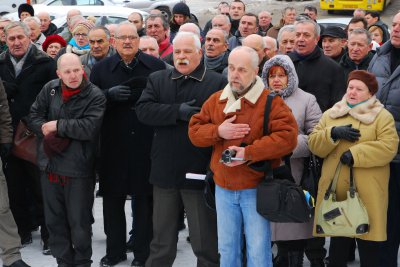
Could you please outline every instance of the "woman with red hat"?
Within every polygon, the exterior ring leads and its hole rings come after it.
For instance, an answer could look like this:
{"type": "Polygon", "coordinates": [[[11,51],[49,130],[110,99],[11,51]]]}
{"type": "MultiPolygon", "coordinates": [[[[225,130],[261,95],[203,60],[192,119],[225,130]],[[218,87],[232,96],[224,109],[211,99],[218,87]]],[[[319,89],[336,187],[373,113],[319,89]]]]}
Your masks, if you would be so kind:
{"type": "Polygon", "coordinates": [[[360,257],[360,266],[379,266],[379,246],[381,242],[386,240],[387,213],[388,201],[388,186],[390,169],[389,164],[397,153],[399,141],[393,117],[378,100],[375,95],[378,89],[378,85],[375,75],[363,70],[356,70],[349,73],[347,90],[342,100],[325,112],[317,125],[309,136],[309,149],[318,156],[324,158],[318,192],[314,228],[314,236],[327,236],[315,225],[321,215],[318,211],[325,194],[331,182],[338,164],[342,164],[336,187],[336,201],[346,201],[349,188],[350,167],[352,169],[357,192],[367,211],[369,220],[369,228],[367,232],[356,236],[332,237],[330,246],[328,267],[342,267],[346,266],[348,251],[353,239],[356,238],[360,257]]]}
{"type": "Polygon", "coordinates": [[[57,35],[49,35],[45,40],[42,45],[43,51],[47,53],[50,57],[55,58],[61,48],[66,46],[66,42],[61,36],[57,35]]]}

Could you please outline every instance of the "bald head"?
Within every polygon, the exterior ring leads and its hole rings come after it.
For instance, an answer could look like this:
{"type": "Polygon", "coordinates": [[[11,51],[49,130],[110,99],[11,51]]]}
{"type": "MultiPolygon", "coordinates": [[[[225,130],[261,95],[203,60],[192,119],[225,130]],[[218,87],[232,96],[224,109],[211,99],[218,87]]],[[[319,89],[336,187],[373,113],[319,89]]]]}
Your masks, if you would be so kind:
{"type": "Polygon", "coordinates": [[[265,46],[265,44],[262,37],[260,35],[256,34],[252,34],[243,39],[242,44],[244,46],[249,47],[253,49],[257,52],[259,59],[259,63],[261,63],[265,56],[265,50],[264,52],[265,46]]]}
{"type": "Polygon", "coordinates": [[[265,53],[268,59],[269,59],[276,55],[278,51],[277,44],[276,38],[275,40],[274,38],[267,36],[263,37],[263,38],[265,45],[265,53]]]}
{"type": "Polygon", "coordinates": [[[41,23],[40,28],[41,32],[43,32],[47,31],[51,22],[51,20],[50,16],[48,12],[42,11],[37,14],[37,16],[39,19],[41,23]]]}
{"type": "Polygon", "coordinates": [[[83,73],[84,75],[83,67],[81,63],[80,58],[76,55],[72,53],[66,53],[61,56],[57,61],[57,74],[58,76],[68,88],[74,89],[78,88],[81,84],[83,79],[83,73]]]}

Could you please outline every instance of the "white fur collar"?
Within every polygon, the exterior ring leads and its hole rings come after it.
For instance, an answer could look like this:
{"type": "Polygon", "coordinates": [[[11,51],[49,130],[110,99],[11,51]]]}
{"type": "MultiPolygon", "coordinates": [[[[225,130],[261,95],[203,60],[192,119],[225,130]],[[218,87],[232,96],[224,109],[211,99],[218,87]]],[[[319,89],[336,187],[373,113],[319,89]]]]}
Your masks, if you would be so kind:
{"type": "Polygon", "coordinates": [[[346,94],[339,103],[338,101],[331,109],[329,114],[330,118],[335,119],[343,116],[347,114],[367,125],[373,123],[376,117],[383,108],[384,107],[376,97],[377,96],[372,96],[369,100],[352,108],[347,105],[346,94]]]}
{"type": "Polygon", "coordinates": [[[236,111],[241,109],[241,98],[245,98],[246,99],[250,102],[254,104],[255,104],[258,99],[262,93],[265,87],[263,82],[260,77],[256,76],[256,82],[250,90],[243,96],[236,100],[235,96],[233,94],[229,84],[224,88],[222,93],[220,96],[219,100],[221,100],[228,99],[228,100],[225,107],[223,111],[226,114],[233,112],[237,112],[236,111]]]}

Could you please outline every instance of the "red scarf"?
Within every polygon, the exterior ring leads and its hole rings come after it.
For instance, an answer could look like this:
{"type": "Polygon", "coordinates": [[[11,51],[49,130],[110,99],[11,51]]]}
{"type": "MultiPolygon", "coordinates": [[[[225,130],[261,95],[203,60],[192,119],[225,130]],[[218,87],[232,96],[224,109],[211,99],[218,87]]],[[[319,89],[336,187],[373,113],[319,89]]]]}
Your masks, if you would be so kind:
{"type": "Polygon", "coordinates": [[[63,101],[64,103],[68,101],[73,96],[81,92],[82,89],[86,87],[87,83],[87,78],[86,73],[84,73],[82,81],[78,88],[70,88],[61,80],[62,95],[63,101]]]}

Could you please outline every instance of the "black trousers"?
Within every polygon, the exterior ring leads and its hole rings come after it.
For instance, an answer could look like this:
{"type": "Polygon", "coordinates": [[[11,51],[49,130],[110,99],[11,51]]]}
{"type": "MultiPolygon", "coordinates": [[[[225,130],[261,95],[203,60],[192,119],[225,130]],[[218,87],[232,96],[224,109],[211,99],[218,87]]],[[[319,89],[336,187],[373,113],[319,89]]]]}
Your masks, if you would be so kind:
{"type": "Polygon", "coordinates": [[[277,241],[273,242],[277,245],[278,251],[278,255],[284,255],[288,253],[290,251],[304,251],[305,248],[307,243],[307,239],[301,239],[299,240],[295,240],[281,241],[277,241]]]}
{"type": "Polygon", "coordinates": [[[219,267],[219,258],[217,244],[217,232],[216,213],[206,207],[202,190],[176,189],[166,189],[154,186],[153,193],[154,200],[153,221],[153,238],[150,248],[150,255],[146,263],[146,267],[171,267],[175,259],[177,251],[179,215],[183,205],[187,215],[191,245],[194,253],[197,259],[197,267],[219,267]]]}
{"type": "Polygon", "coordinates": [[[92,205],[94,196],[93,177],[89,178],[68,178],[64,185],[56,182],[50,182],[46,173],[42,173],[41,179],[43,191],[46,224],[50,234],[49,243],[52,254],[57,260],[59,266],[63,266],[86,267],[91,265],[92,247],[91,231],[92,221],[92,205]]]}
{"type": "Polygon", "coordinates": [[[22,237],[27,237],[35,226],[34,220],[41,226],[41,236],[42,240],[47,240],[49,236],[48,232],[45,226],[42,191],[40,180],[40,172],[37,166],[29,162],[10,155],[7,161],[4,169],[8,187],[10,207],[17,225],[19,234],[22,237]],[[32,210],[32,205],[34,208],[35,214],[26,211],[32,210]]]}
{"type": "Polygon", "coordinates": [[[400,163],[391,163],[390,166],[389,191],[389,199],[387,215],[387,240],[381,243],[380,250],[380,267],[397,267],[397,261],[398,253],[400,242],[400,163]]]}
{"type": "Polygon", "coordinates": [[[323,237],[317,237],[313,238],[307,239],[307,245],[306,243],[305,253],[309,261],[318,260],[322,260],[325,258],[327,250],[324,248],[325,242],[325,238],[323,237]]]}
{"type": "MultiPolygon", "coordinates": [[[[106,254],[110,257],[120,257],[126,253],[126,227],[125,206],[126,196],[113,196],[103,195],[103,206],[104,228],[107,238],[106,245],[107,243],[106,254]]],[[[147,260],[150,252],[149,248],[152,237],[152,227],[153,229],[152,221],[153,201],[151,195],[135,195],[135,206],[134,210],[135,228],[134,247],[133,252],[136,260],[143,262],[147,260]]]]}
{"type": "MultiPolygon", "coordinates": [[[[347,267],[348,252],[353,242],[353,238],[341,237],[332,237],[331,240],[329,252],[329,263],[328,267],[347,267]]],[[[381,242],[369,241],[358,239],[356,239],[360,257],[360,267],[377,267],[379,264],[379,247],[381,242]]]]}

